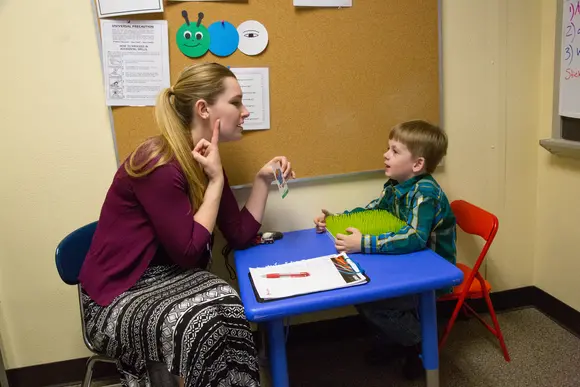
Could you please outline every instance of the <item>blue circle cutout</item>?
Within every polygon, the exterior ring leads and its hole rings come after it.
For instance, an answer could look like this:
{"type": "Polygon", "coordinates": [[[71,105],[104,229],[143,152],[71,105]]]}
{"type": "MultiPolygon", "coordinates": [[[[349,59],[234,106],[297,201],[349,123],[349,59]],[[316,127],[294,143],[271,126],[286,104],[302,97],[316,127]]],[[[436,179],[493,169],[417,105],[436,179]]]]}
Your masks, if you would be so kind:
{"type": "Polygon", "coordinates": [[[216,21],[209,26],[208,30],[211,38],[209,50],[216,56],[225,57],[234,53],[238,47],[239,41],[239,35],[236,27],[235,27],[230,23],[226,21],[216,21]]]}

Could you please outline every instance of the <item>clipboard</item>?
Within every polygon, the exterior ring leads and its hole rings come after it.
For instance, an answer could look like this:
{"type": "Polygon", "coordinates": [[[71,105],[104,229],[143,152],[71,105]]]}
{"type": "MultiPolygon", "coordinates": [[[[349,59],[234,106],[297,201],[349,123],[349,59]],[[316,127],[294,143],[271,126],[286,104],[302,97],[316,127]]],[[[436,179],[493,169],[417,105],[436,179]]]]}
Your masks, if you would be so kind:
{"type": "Polygon", "coordinates": [[[248,273],[249,279],[257,301],[262,303],[343,288],[368,284],[371,280],[358,263],[354,262],[346,253],[339,253],[282,264],[256,268],[251,268],[248,273]],[[266,274],[277,273],[283,274],[294,273],[305,273],[310,273],[305,277],[293,277],[265,278],[266,274]]]}

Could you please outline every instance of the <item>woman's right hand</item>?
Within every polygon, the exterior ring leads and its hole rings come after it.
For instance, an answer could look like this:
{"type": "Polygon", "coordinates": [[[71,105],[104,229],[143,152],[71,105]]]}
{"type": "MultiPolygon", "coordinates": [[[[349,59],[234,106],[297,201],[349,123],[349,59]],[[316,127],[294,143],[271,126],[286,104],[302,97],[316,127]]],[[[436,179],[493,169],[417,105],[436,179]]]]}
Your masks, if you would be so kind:
{"type": "Polygon", "coordinates": [[[194,158],[202,167],[211,182],[212,181],[223,177],[223,170],[218,146],[219,138],[220,121],[218,118],[214,125],[211,141],[211,143],[204,139],[201,139],[195,146],[192,152],[194,158]]]}
{"type": "Polygon", "coordinates": [[[318,215],[320,216],[314,218],[314,222],[316,226],[316,232],[318,233],[322,233],[326,231],[326,217],[331,215],[331,213],[324,209],[322,209],[322,215],[318,215]]]}

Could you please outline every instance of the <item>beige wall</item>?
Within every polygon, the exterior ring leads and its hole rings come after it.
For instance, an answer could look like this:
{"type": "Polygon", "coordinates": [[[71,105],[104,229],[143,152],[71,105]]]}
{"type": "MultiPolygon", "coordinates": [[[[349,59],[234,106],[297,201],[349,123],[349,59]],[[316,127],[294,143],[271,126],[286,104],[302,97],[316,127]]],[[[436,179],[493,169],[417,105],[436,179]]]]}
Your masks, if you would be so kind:
{"type": "MultiPolygon", "coordinates": [[[[533,273],[533,245],[524,243],[521,237],[533,233],[536,178],[534,168],[526,168],[536,162],[534,131],[538,123],[526,112],[537,109],[535,81],[538,75],[538,66],[526,66],[526,71],[519,73],[520,66],[536,61],[539,50],[539,33],[523,34],[539,15],[538,2],[522,0],[474,2],[448,0],[443,2],[443,26],[445,127],[449,133],[451,144],[446,169],[441,179],[450,199],[464,198],[493,212],[500,218],[500,231],[490,252],[484,272],[497,291],[531,284],[533,273]],[[530,195],[519,195],[523,191],[530,195]]],[[[459,234],[459,259],[469,260],[476,252],[474,240],[459,234]]]]}
{"type": "MultiPolygon", "coordinates": [[[[5,135],[0,154],[2,165],[0,256],[0,337],[9,369],[85,356],[80,334],[75,290],[60,283],[54,267],[54,247],[67,232],[96,218],[116,164],[104,97],[95,31],[89,1],[52,0],[31,7],[18,0],[5,0],[0,6],[1,43],[4,69],[1,73],[0,115],[5,135]],[[24,16],[28,20],[45,20],[44,29],[23,28],[21,21],[24,16]],[[36,42],[32,47],[21,42],[36,42]]],[[[485,272],[497,291],[535,283],[567,302],[575,284],[567,265],[574,265],[572,245],[573,223],[557,216],[559,210],[566,210],[564,187],[580,188],[580,164],[551,158],[537,146],[538,133],[549,134],[550,102],[544,94],[552,90],[551,80],[545,74],[550,66],[550,35],[554,25],[544,11],[551,11],[552,0],[492,0],[484,2],[444,0],[444,117],[451,144],[444,168],[436,174],[451,199],[465,198],[498,214],[501,224],[497,242],[490,253],[485,272]],[[564,220],[565,230],[537,226],[564,220]]],[[[295,184],[284,201],[273,190],[263,227],[283,231],[311,227],[311,218],[323,207],[333,211],[365,203],[379,192],[384,178],[379,174],[364,177],[295,184]]],[[[478,244],[460,234],[460,260],[470,261],[478,244]]],[[[292,319],[298,322],[352,313],[350,308],[292,319]]],[[[225,276],[223,265],[218,259],[216,270],[225,276]]],[[[241,200],[248,193],[243,190],[237,193],[241,200]]]]}
{"type": "Polygon", "coordinates": [[[74,228],[95,219],[115,169],[115,160],[107,110],[105,106],[99,58],[91,6],[89,0],[75,1],[60,0],[47,2],[37,1],[5,0],[0,3],[0,40],[2,70],[0,74],[0,116],[3,139],[0,143],[1,184],[0,197],[0,329],[7,366],[11,368],[84,356],[88,354],[80,339],[79,320],[74,288],[63,285],[56,272],[54,261],[55,248],[60,239],[74,228]]]}
{"type": "MultiPolygon", "coordinates": [[[[580,258],[578,252],[578,245],[580,210],[577,199],[580,192],[580,161],[559,158],[538,147],[538,183],[536,263],[534,277],[534,284],[577,310],[580,310],[580,282],[577,277],[580,272],[580,258]]],[[[543,32],[541,42],[542,55],[539,99],[541,103],[538,138],[548,138],[551,134],[553,112],[554,68],[556,4],[551,1],[543,1],[542,6],[541,28],[543,32]]]]}

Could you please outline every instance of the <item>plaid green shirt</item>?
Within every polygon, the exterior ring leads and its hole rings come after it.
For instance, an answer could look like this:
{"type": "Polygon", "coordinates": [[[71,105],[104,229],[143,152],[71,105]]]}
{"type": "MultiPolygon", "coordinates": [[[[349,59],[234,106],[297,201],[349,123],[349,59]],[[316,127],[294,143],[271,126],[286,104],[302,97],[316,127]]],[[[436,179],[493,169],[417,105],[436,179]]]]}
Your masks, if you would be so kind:
{"type": "Polygon", "coordinates": [[[379,235],[363,235],[361,241],[361,253],[401,254],[417,251],[428,247],[453,264],[456,264],[456,221],[447,198],[442,189],[431,175],[427,174],[412,178],[400,184],[391,179],[385,183],[381,196],[372,201],[364,208],[356,208],[351,211],[344,211],[348,213],[362,211],[368,209],[380,209],[387,210],[408,224],[399,231],[386,233],[379,235]]]}

